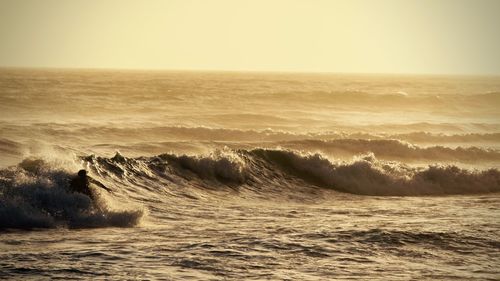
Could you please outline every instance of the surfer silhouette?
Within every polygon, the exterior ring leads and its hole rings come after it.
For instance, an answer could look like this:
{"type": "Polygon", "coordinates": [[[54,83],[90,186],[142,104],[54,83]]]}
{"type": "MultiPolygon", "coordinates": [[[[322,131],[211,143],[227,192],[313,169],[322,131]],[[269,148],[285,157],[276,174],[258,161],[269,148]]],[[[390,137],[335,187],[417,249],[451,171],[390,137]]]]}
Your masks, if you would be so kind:
{"type": "Polygon", "coordinates": [[[88,176],[86,170],[81,170],[79,171],[77,176],[70,181],[70,187],[72,191],[84,194],[91,198],[93,201],[95,198],[90,188],[91,183],[104,189],[109,192],[113,191],[112,190],[108,188],[98,181],[88,176]]]}

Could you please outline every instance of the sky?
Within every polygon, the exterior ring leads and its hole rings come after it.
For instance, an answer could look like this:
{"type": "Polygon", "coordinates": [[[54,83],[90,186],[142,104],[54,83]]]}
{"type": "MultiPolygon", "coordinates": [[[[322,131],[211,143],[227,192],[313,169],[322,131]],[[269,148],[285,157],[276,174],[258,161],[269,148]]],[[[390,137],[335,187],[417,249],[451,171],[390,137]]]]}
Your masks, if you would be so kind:
{"type": "Polygon", "coordinates": [[[390,73],[500,75],[500,0],[197,0],[0,0],[0,66],[9,67],[103,68],[142,69],[222,70],[363,73],[390,73]]]}

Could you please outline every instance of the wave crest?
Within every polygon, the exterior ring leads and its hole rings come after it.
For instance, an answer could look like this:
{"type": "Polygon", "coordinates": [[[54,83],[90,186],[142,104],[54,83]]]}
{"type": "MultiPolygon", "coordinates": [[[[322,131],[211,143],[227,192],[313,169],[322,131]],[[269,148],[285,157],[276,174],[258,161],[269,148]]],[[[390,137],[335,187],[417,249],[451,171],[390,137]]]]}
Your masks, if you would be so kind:
{"type": "Polygon", "coordinates": [[[215,152],[207,156],[191,156],[183,155],[179,156],[171,154],[163,154],[158,157],[166,161],[178,170],[187,170],[193,172],[201,178],[226,182],[242,183],[245,181],[246,175],[245,163],[237,154],[225,152],[221,150],[216,150],[215,152]]]}
{"type": "MultiPolygon", "coordinates": [[[[166,179],[173,185],[188,185],[211,189],[226,186],[263,192],[272,187],[285,188],[285,187],[310,185],[354,194],[388,196],[405,196],[467,194],[500,192],[500,174],[497,169],[481,170],[462,169],[452,165],[431,165],[427,167],[413,167],[400,162],[379,160],[371,153],[359,156],[350,161],[335,161],[319,153],[302,153],[294,150],[282,149],[261,149],[250,150],[218,150],[208,155],[185,155],[165,154],[155,157],[125,158],[118,168],[124,173],[138,178],[142,177],[155,180],[166,179]]],[[[115,160],[116,156],[110,159],[102,158],[99,167],[93,167],[106,171],[113,171],[116,167],[105,167],[115,160]]]]}
{"type": "Polygon", "coordinates": [[[320,154],[301,154],[296,152],[284,150],[269,150],[261,149],[253,151],[253,154],[273,163],[279,168],[286,172],[313,184],[343,192],[364,195],[395,196],[465,194],[500,192],[500,173],[495,169],[481,171],[461,169],[455,166],[449,165],[444,166],[432,165],[426,168],[413,168],[398,162],[378,161],[372,153],[351,162],[333,162],[320,154]]]}

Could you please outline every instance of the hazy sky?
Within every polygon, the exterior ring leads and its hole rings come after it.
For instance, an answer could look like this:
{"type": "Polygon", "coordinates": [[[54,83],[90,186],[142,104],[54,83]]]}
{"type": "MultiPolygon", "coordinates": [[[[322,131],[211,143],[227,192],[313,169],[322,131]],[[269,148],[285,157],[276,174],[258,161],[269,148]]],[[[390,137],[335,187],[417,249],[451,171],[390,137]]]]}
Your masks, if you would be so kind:
{"type": "Polygon", "coordinates": [[[0,66],[113,68],[243,70],[402,73],[500,74],[500,0],[347,0],[343,1],[329,0],[240,0],[129,0],[0,0],[0,66]]]}

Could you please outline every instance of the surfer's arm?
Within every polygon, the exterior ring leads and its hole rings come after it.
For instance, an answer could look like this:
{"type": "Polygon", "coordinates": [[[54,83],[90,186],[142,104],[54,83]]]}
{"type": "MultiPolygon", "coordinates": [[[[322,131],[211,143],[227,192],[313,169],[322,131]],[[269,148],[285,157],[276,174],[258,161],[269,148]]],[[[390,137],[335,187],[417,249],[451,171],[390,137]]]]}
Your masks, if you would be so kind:
{"type": "Polygon", "coordinates": [[[102,188],[109,192],[112,192],[112,190],[100,182],[91,178],[89,178],[89,181],[93,184],[100,187],[101,188],[102,188]]]}

